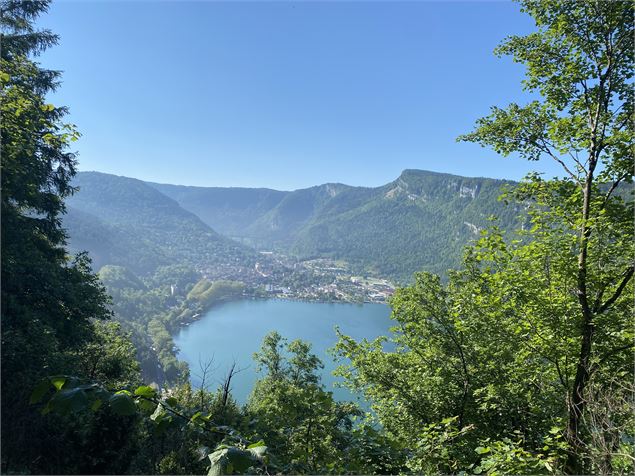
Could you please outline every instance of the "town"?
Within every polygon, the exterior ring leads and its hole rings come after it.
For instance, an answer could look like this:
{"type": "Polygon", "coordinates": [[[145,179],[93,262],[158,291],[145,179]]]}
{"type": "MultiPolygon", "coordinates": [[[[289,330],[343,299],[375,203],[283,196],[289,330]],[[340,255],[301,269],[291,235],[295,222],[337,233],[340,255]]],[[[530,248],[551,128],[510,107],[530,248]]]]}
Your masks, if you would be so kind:
{"type": "Polygon", "coordinates": [[[245,295],[257,297],[272,297],[285,299],[315,301],[369,302],[380,303],[385,302],[394,292],[395,286],[389,280],[366,275],[358,270],[354,270],[344,261],[325,259],[300,260],[270,251],[261,251],[259,260],[251,266],[237,262],[229,262],[199,269],[203,277],[211,281],[227,280],[245,283],[245,295]]]}

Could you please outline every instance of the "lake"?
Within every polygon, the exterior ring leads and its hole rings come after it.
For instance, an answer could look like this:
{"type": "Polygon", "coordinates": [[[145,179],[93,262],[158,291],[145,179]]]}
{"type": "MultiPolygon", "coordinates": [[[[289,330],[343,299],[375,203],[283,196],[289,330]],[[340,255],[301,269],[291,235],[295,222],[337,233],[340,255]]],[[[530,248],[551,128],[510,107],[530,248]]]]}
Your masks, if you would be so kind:
{"type": "Polygon", "coordinates": [[[392,322],[389,318],[390,308],[383,304],[322,303],[280,300],[240,300],[220,304],[214,307],[199,320],[184,328],[173,338],[179,350],[178,358],[187,362],[190,367],[191,379],[194,388],[200,385],[200,363],[213,358],[213,369],[209,388],[216,389],[233,361],[237,362],[237,368],[246,368],[232,379],[232,394],[239,403],[245,403],[254,383],[259,377],[252,358],[254,352],[259,351],[264,335],[275,330],[288,340],[301,339],[311,342],[313,351],[323,362],[322,381],[327,389],[333,392],[337,400],[354,400],[355,396],[344,388],[334,388],[333,384],[342,379],[334,377],[331,373],[337,365],[325,351],[336,343],[335,325],[339,327],[342,332],[357,339],[370,339],[387,334],[392,322]]]}

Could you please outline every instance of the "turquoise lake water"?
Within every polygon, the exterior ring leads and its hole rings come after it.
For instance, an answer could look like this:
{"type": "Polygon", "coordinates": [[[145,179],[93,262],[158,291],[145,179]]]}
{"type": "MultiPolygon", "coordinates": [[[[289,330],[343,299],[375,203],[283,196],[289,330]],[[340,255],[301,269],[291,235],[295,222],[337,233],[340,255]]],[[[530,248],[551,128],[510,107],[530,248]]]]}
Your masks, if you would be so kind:
{"type": "Polygon", "coordinates": [[[239,403],[245,403],[255,381],[258,377],[252,357],[254,352],[260,349],[263,337],[271,331],[277,331],[288,340],[303,339],[312,343],[314,353],[323,361],[322,381],[338,400],[353,400],[357,399],[344,388],[335,388],[333,384],[341,379],[333,377],[331,373],[337,365],[326,351],[336,343],[335,325],[339,327],[342,332],[357,339],[370,339],[387,334],[392,322],[389,318],[390,308],[382,304],[323,303],[279,300],[241,300],[221,304],[214,307],[199,320],[184,328],[173,338],[179,350],[178,358],[189,363],[192,383],[196,388],[200,383],[200,363],[213,358],[210,389],[215,389],[235,359],[238,368],[246,368],[232,379],[232,393],[239,403]]]}

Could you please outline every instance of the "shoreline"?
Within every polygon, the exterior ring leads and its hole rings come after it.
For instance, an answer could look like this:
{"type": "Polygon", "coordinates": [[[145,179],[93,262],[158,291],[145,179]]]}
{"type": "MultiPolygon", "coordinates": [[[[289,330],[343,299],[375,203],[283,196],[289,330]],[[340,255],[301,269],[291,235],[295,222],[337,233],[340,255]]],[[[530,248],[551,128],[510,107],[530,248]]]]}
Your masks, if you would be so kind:
{"type": "Polygon", "coordinates": [[[278,296],[266,297],[244,295],[242,296],[229,296],[220,298],[211,303],[199,311],[189,320],[179,323],[179,331],[184,327],[188,326],[192,323],[199,321],[201,317],[205,315],[215,307],[219,305],[234,301],[253,300],[258,300],[267,301],[271,300],[276,301],[302,302],[307,303],[330,304],[345,304],[361,306],[368,304],[378,304],[390,307],[389,303],[385,301],[366,301],[330,300],[308,299],[303,298],[283,297],[278,296]]]}

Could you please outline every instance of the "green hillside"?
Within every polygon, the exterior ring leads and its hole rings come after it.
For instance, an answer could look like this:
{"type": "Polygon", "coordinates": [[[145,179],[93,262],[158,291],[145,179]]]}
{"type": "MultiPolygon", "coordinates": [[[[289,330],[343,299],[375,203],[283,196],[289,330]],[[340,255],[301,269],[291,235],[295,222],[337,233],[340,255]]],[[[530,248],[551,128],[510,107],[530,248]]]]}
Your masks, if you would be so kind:
{"type": "Polygon", "coordinates": [[[492,215],[499,216],[499,225],[506,228],[513,224],[520,209],[506,206],[497,199],[507,181],[482,178],[470,178],[418,170],[405,170],[398,179],[383,186],[372,188],[329,184],[288,192],[278,192],[266,189],[210,188],[149,184],[175,200],[184,208],[194,213],[219,232],[251,244],[259,249],[273,249],[303,258],[327,257],[346,260],[360,272],[375,273],[401,281],[408,281],[413,273],[421,269],[442,274],[459,263],[463,246],[489,224],[488,218],[492,215]]]}
{"type": "Polygon", "coordinates": [[[220,235],[200,220],[197,216],[181,207],[177,202],[141,181],[129,178],[94,172],[85,172],[77,175],[72,185],[79,187],[79,191],[68,200],[69,213],[64,219],[64,224],[70,237],[71,250],[88,250],[97,268],[107,264],[124,265],[137,274],[152,273],[157,267],[173,264],[190,264],[199,268],[224,266],[238,262],[251,266],[255,255],[252,250],[220,235]]]}
{"type": "Polygon", "coordinates": [[[165,184],[147,183],[157,190],[176,201],[185,209],[195,214],[205,223],[226,236],[244,236],[244,229],[272,209],[286,196],[287,192],[261,188],[242,188],[196,187],[165,184]]]}
{"type": "Polygon", "coordinates": [[[88,251],[92,260],[93,269],[98,270],[106,265],[114,265],[125,266],[138,274],[144,274],[151,273],[157,266],[170,264],[170,260],[158,245],[142,238],[135,232],[134,227],[118,227],[105,221],[90,213],[69,206],[63,218],[63,223],[69,235],[69,250],[73,253],[88,251]]]}
{"type": "Polygon", "coordinates": [[[291,250],[298,233],[318,216],[329,201],[341,193],[353,188],[342,184],[325,184],[319,186],[288,192],[282,200],[273,208],[253,222],[245,231],[245,236],[254,242],[257,246],[277,248],[287,252],[291,250]]]}
{"type": "Polygon", "coordinates": [[[423,270],[443,274],[450,268],[458,265],[464,245],[480,234],[480,230],[490,225],[489,216],[499,216],[499,224],[507,229],[514,221],[520,210],[503,205],[497,199],[505,182],[497,180],[478,178],[467,178],[407,169],[396,181],[374,189],[352,189],[335,198],[317,214],[296,236],[291,249],[296,254],[307,257],[329,257],[345,259],[355,266],[403,281],[408,280],[415,271],[423,270]]]}

